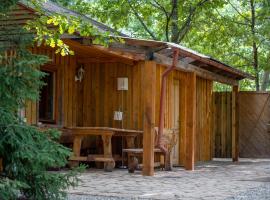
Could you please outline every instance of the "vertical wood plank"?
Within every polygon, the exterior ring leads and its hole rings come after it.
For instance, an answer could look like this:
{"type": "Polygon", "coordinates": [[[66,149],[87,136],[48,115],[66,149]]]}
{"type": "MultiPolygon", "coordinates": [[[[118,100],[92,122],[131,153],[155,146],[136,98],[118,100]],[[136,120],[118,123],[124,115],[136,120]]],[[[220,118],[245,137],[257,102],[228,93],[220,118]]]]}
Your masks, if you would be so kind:
{"type": "Polygon", "coordinates": [[[185,167],[185,162],[186,142],[186,96],[187,92],[186,83],[186,74],[182,74],[184,75],[181,75],[180,84],[181,91],[180,92],[180,139],[179,143],[180,149],[180,164],[184,165],[185,167]]]}
{"type": "Polygon", "coordinates": [[[152,61],[145,61],[143,68],[143,80],[144,94],[143,98],[144,106],[144,124],[143,145],[143,169],[142,174],[145,176],[153,176],[154,174],[154,142],[155,134],[154,130],[155,122],[155,97],[156,87],[155,89],[156,81],[156,63],[152,61]]]}
{"type": "Polygon", "coordinates": [[[195,143],[196,123],[196,74],[194,73],[189,73],[187,74],[187,78],[186,85],[187,83],[186,98],[186,118],[187,116],[186,123],[186,157],[185,168],[188,170],[194,170],[195,160],[195,143]]]}
{"type": "Polygon", "coordinates": [[[232,158],[233,162],[235,162],[239,160],[239,86],[233,86],[232,97],[232,158]]]}

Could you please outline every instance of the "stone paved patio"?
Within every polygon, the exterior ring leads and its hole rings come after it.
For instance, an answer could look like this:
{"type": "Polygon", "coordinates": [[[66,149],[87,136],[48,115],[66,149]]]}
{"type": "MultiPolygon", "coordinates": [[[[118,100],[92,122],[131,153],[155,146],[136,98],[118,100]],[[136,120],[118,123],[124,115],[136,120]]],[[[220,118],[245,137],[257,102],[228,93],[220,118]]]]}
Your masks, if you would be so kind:
{"type": "Polygon", "coordinates": [[[210,162],[197,164],[195,171],[186,171],[182,168],[174,168],[172,172],[158,171],[157,170],[154,177],[142,177],[140,171],[133,174],[128,174],[126,170],[116,170],[111,173],[106,173],[101,170],[90,169],[83,173],[80,177],[82,181],[78,187],[69,190],[69,200],[116,199],[170,199],[205,199],[209,200],[230,199],[253,199],[261,195],[258,199],[270,199],[270,160],[254,159],[256,160],[245,159],[241,159],[239,163],[233,163],[229,160],[217,160],[210,162]]]}

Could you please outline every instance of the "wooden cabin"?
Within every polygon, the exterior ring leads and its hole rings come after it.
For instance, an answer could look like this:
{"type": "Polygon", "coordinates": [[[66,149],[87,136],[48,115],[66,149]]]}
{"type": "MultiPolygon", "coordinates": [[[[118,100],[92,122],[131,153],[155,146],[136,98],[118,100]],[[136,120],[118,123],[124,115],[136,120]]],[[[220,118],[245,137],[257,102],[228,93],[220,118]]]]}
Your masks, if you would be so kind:
{"type": "MultiPolygon", "coordinates": [[[[143,147],[143,175],[153,175],[154,165],[154,127],[159,127],[160,99],[161,93],[162,75],[165,70],[173,64],[173,51],[177,50],[179,54],[176,67],[167,77],[166,94],[164,104],[165,111],[164,126],[168,129],[174,128],[179,130],[178,141],[173,153],[173,163],[182,166],[189,170],[193,170],[196,161],[208,161],[212,159],[213,153],[213,126],[212,113],[213,85],[214,81],[231,85],[233,89],[232,114],[232,150],[233,160],[238,161],[238,82],[245,78],[249,78],[249,75],[212,58],[201,54],[180,45],[165,42],[136,39],[120,34],[125,43],[114,43],[107,47],[91,44],[88,38],[84,38],[79,35],[69,36],[64,40],[76,54],[63,57],[59,54],[55,54],[55,49],[44,46],[31,48],[33,53],[46,55],[52,60],[40,69],[48,74],[43,80],[48,84],[42,88],[40,102],[29,102],[25,112],[25,118],[29,124],[40,125],[62,129],[66,127],[106,127],[142,131],[144,132],[136,138],[136,147],[143,147]],[[116,115],[122,112],[122,120],[118,121],[116,115]],[[118,84],[122,81],[124,89],[120,91],[118,84]]],[[[13,23],[23,23],[34,15],[34,10],[21,2],[13,12],[16,16],[13,23]]],[[[52,13],[59,12],[69,15],[77,16],[78,14],[48,1],[44,4],[44,8],[52,13]]],[[[83,17],[102,31],[115,31],[108,27],[84,16],[83,17]]],[[[113,151],[120,147],[123,148],[122,139],[112,141],[113,151]]],[[[89,140],[88,145],[97,144],[97,139],[89,140]]],[[[89,146],[90,151],[98,151],[97,149],[93,149],[89,146]]],[[[73,137],[71,132],[67,137],[73,137]]]]}

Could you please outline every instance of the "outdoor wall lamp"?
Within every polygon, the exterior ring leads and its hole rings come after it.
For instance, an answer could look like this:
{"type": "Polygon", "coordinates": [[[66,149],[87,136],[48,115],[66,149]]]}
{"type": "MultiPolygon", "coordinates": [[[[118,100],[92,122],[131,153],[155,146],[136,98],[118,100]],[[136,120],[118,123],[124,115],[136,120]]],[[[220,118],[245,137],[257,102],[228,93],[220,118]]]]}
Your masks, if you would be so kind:
{"type": "Polygon", "coordinates": [[[85,71],[82,64],[81,64],[79,68],[78,67],[76,73],[75,78],[75,82],[80,81],[81,82],[82,81],[84,77],[85,71]]]}

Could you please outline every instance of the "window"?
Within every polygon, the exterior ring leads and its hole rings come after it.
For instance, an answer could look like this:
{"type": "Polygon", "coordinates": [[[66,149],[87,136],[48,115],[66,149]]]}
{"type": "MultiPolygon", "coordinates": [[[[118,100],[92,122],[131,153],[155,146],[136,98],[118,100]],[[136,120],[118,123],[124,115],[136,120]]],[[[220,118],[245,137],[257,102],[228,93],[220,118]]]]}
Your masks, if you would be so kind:
{"type": "Polygon", "coordinates": [[[40,93],[39,108],[39,120],[40,122],[51,123],[55,123],[55,72],[51,71],[44,70],[42,71],[46,73],[46,76],[43,77],[43,81],[45,84],[41,89],[40,93]]]}

